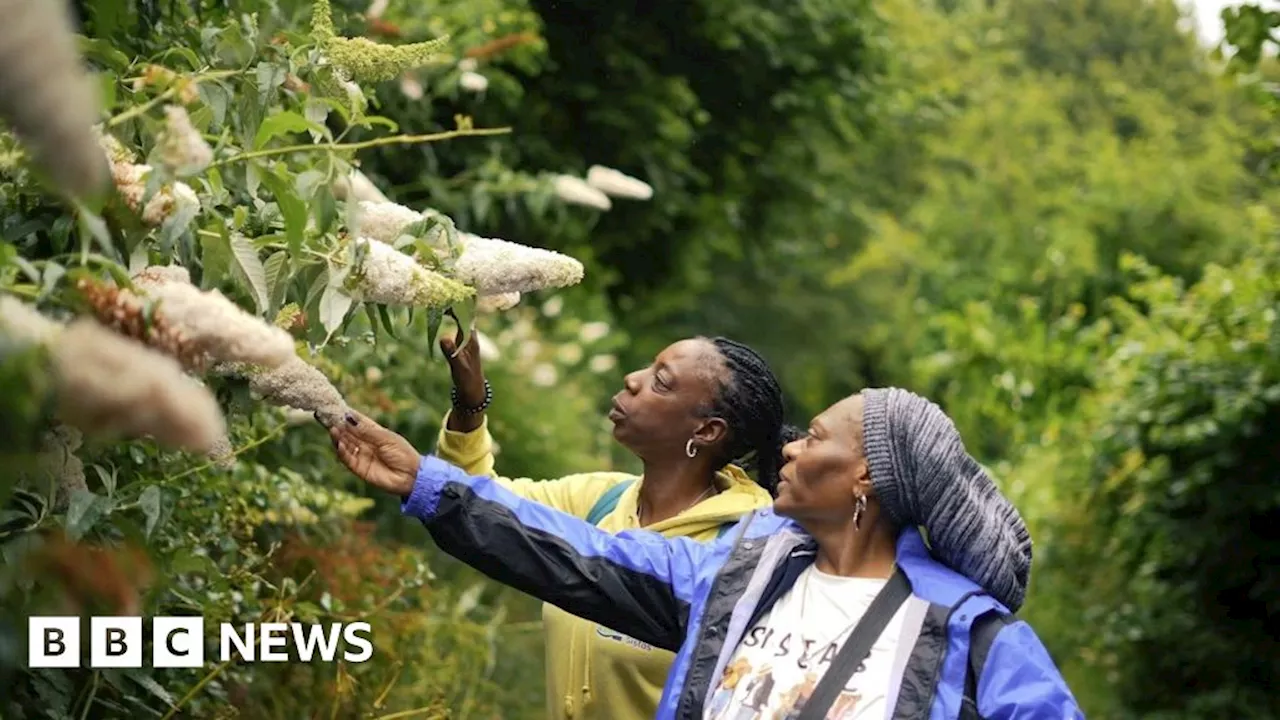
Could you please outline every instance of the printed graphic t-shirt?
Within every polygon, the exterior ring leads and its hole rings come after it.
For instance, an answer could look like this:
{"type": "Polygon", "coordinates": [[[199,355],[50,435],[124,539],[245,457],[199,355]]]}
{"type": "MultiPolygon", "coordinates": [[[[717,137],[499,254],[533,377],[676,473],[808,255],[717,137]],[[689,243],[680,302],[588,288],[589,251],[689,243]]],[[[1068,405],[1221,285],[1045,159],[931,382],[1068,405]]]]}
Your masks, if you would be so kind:
{"type": "MultiPolygon", "coordinates": [[[[708,700],[703,720],[792,720],[798,716],[804,704],[886,580],[842,577],[825,574],[812,565],[800,575],[791,589],[746,633],[708,700]]],[[[889,703],[887,699],[905,607],[904,603],[873,645],[869,658],[852,675],[826,715],[826,720],[883,720],[889,703]]]]}

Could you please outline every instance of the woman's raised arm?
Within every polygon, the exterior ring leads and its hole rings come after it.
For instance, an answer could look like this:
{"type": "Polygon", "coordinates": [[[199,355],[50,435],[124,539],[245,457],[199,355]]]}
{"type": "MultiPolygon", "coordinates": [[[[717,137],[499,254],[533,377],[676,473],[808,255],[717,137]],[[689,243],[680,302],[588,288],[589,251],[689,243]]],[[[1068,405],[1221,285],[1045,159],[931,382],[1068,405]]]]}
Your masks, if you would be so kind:
{"type": "Polygon", "coordinates": [[[496,580],[555,605],[572,614],[599,623],[653,645],[674,651],[684,642],[690,607],[701,582],[699,570],[712,546],[681,537],[670,538],[645,530],[626,531],[613,535],[575,517],[514,494],[489,477],[471,475],[435,456],[421,456],[403,437],[354,412],[348,422],[328,428],[340,459],[350,470],[374,486],[401,496],[403,513],[421,520],[441,549],[496,580]]]}

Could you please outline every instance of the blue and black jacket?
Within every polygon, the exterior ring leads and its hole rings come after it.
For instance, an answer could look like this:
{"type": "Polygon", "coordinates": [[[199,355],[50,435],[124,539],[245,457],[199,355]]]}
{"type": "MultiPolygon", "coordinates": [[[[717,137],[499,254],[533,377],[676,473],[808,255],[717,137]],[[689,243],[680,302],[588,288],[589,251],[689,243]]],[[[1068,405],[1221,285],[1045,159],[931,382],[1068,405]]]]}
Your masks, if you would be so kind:
{"type": "MultiPolygon", "coordinates": [[[[415,486],[403,504],[402,513],[420,519],[443,550],[494,579],[582,617],[677,654],[655,720],[702,720],[704,703],[747,629],[781,597],[815,556],[815,541],[792,521],[766,509],[748,515],[718,541],[707,543],[640,530],[609,534],[577,518],[514,495],[489,478],[470,475],[436,457],[423,457],[415,486]]],[[[892,720],[957,720],[978,717],[990,720],[1084,719],[1075,699],[1034,631],[976,584],[932,558],[919,532],[908,528],[897,543],[897,562],[910,582],[920,628],[898,686],[892,720]],[[975,675],[971,672],[970,635],[975,627],[992,627],[978,620],[1000,618],[975,675]]]]}

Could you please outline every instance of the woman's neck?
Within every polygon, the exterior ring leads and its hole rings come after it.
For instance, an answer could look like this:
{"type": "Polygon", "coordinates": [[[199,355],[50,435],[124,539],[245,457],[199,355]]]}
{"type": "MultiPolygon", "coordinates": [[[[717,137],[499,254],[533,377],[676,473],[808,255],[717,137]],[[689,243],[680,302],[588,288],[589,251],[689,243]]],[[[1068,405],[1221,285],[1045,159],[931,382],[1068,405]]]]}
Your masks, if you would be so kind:
{"type": "Polygon", "coordinates": [[[859,530],[855,530],[851,521],[836,526],[807,529],[817,542],[818,550],[815,562],[817,569],[827,574],[850,577],[887,578],[892,575],[896,559],[896,533],[888,520],[877,517],[865,517],[859,530]]]}
{"type": "Polygon", "coordinates": [[[644,463],[643,478],[638,499],[638,510],[642,527],[661,522],[677,515],[703,499],[715,493],[715,474],[700,463],[685,462],[667,464],[644,463]]]}

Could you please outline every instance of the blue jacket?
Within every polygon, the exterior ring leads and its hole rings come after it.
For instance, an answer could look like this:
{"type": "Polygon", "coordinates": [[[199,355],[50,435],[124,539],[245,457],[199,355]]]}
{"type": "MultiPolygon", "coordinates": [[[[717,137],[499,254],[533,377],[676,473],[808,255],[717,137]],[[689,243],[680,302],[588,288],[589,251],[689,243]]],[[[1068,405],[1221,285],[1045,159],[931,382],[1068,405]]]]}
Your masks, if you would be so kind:
{"type": "MultiPolygon", "coordinates": [[[[718,541],[707,543],[640,530],[610,534],[574,517],[512,494],[490,478],[471,476],[436,457],[423,457],[415,484],[401,511],[422,521],[441,549],[498,581],[631,637],[677,653],[658,708],[657,720],[702,720],[704,703],[746,630],[780,598],[815,556],[816,544],[797,524],[767,509],[748,515],[718,541]]],[[[1027,623],[1009,617],[1008,610],[974,583],[933,559],[918,531],[904,530],[897,544],[897,562],[909,580],[920,618],[919,632],[900,682],[892,720],[954,720],[961,717],[971,627],[976,619],[992,612],[1006,618],[987,653],[976,689],[978,715],[989,720],[1083,719],[1083,714],[1041,642],[1027,623]]]]}

